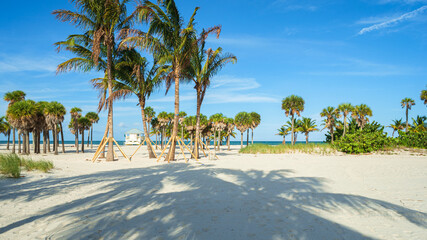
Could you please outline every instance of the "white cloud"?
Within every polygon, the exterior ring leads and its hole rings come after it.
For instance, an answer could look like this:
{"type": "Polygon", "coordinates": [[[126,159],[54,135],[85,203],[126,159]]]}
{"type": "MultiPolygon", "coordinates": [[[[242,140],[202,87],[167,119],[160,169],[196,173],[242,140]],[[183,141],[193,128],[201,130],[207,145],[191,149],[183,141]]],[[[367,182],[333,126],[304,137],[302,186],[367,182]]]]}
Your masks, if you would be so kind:
{"type": "Polygon", "coordinates": [[[38,57],[28,56],[16,55],[12,56],[9,54],[0,54],[0,73],[11,72],[33,71],[40,72],[55,72],[58,62],[58,57],[51,56],[49,57],[38,57]]]}
{"type": "Polygon", "coordinates": [[[127,126],[124,122],[120,122],[118,125],[118,127],[123,128],[127,127],[127,126]]]}
{"type": "Polygon", "coordinates": [[[359,31],[358,35],[362,35],[369,32],[382,29],[391,27],[401,22],[408,20],[417,16],[421,14],[427,10],[427,6],[423,6],[415,10],[404,14],[398,17],[387,20],[373,25],[369,27],[364,28],[359,31]]]}

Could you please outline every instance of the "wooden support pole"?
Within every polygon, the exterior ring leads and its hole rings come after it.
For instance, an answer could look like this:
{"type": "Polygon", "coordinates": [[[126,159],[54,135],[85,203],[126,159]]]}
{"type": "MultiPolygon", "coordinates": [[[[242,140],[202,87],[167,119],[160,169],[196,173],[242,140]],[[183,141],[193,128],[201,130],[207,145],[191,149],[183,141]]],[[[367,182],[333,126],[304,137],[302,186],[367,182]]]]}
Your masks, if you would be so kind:
{"type": "MultiPolygon", "coordinates": [[[[188,147],[184,144],[185,147],[191,154],[196,160],[197,161],[198,161],[197,157],[194,155],[190,149],[188,149],[188,147]]],[[[181,141],[183,143],[182,139],[181,138],[177,136],[177,139],[181,141]]]]}
{"type": "Polygon", "coordinates": [[[178,140],[178,144],[180,148],[185,161],[186,161],[186,164],[188,162],[187,157],[186,159],[185,154],[182,146],[180,142],[178,140]]]}
{"type": "Polygon", "coordinates": [[[154,154],[157,159],[157,155],[155,151],[151,142],[151,139],[147,138],[148,139],[147,144],[149,144],[151,148],[153,153],[154,153],[154,154]]]}
{"type": "Polygon", "coordinates": [[[165,146],[165,147],[162,151],[160,155],[157,160],[158,163],[160,160],[160,159],[164,153],[167,148],[167,147],[172,139],[171,137],[168,142],[165,146]]]}
{"type": "Polygon", "coordinates": [[[122,154],[127,160],[131,161],[124,152],[120,146],[114,138],[112,138],[112,139],[119,149],[122,154]]]}
{"type": "Polygon", "coordinates": [[[101,146],[99,146],[97,151],[94,156],[92,160],[92,162],[96,162],[95,161],[103,150],[108,141],[106,140],[101,144],[99,145],[101,146]]]}
{"type": "Polygon", "coordinates": [[[131,160],[133,157],[140,148],[144,143],[146,141],[144,138],[144,141],[140,144],[136,150],[130,157],[131,160]]]}

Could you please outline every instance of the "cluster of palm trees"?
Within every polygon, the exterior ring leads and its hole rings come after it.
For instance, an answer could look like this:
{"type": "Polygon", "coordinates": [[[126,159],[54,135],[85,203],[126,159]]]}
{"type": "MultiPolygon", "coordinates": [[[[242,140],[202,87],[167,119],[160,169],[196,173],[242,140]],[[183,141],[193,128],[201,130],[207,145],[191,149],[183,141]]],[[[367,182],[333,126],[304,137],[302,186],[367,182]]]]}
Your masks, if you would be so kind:
{"type": "MultiPolygon", "coordinates": [[[[179,133],[179,124],[182,119],[179,115],[179,89],[180,83],[194,82],[197,96],[196,131],[196,139],[200,134],[200,111],[206,91],[213,76],[228,63],[238,60],[231,54],[223,53],[222,48],[213,49],[205,47],[207,37],[214,32],[218,38],[222,30],[220,26],[203,29],[199,35],[195,28],[195,17],[199,8],[195,8],[190,18],[185,22],[178,9],[174,0],[166,0],[154,2],[146,0],[137,5],[134,12],[127,14],[128,0],[101,0],[97,1],[85,0],[71,0],[76,6],[77,11],[63,10],[57,10],[53,12],[58,20],[71,23],[80,29],[80,33],[71,35],[64,41],[56,43],[58,50],[66,50],[77,56],[59,65],[57,71],[64,72],[73,70],[84,71],[103,71],[103,77],[92,80],[94,87],[100,91],[100,99],[99,110],[108,108],[108,117],[106,134],[109,140],[107,155],[107,161],[113,161],[113,101],[133,95],[137,96],[141,110],[144,131],[148,133],[148,122],[145,118],[145,105],[151,94],[162,82],[166,83],[166,93],[170,89],[171,85],[175,85],[175,109],[173,117],[171,138],[175,138],[179,133]],[[150,64],[147,59],[140,54],[145,53],[154,61],[150,64]],[[148,25],[146,31],[134,27],[148,25]]],[[[172,144],[168,154],[168,160],[173,160],[175,156],[175,144],[172,144]]],[[[198,146],[196,141],[194,151],[198,157],[198,146]]],[[[149,152],[152,152],[151,146],[147,146],[149,152]]]]}
{"type": "Polygon", "coordinates": [[[73,107],[70,111],[71,119],[68,127],[71,133],[75,135],[75,141],[76,153],[79,153],[79,138],[78,134],[81,133],[81,150],[84,154],[84,147],[85,143],[84,132],[88,131],[87,147],[89,147],[89,142],[93,149],[93,125],[99,121],[99,115],[95,112],[89,112],[84,116],[81,115],[82,110],[77,107],[73,107]]]}
{"type": "MultiPolygon", "coordinates": [[[[412,126],[409,122],[409,110],[415,105],[415,101],[413,99],[409,98],[405,98],[401,100],[401,107],[405,109],[405,113],[406,121],[404,122],[400,119],[393,120],[393,123],[388,126],[393,129],[392,137],[394,134],[397,130],[397,132],[405,130],[405,132],[422,132],[427,130],[427,125],[425,122],[427,118],[426,116],[419,116],[419,114],[416,118],[412,118],[413,124],[412,122],[412,126]]],[[[421,93],[420,98],[426,106],[427,104],[427,90],[422,90],[421,93]]]]}

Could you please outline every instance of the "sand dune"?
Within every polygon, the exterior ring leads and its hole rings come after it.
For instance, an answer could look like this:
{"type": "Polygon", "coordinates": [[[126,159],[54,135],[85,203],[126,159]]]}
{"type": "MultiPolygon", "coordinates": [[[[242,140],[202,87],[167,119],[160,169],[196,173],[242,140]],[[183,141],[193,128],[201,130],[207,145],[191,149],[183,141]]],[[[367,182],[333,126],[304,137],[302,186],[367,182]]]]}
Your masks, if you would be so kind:
{"type": "MultiPolygon", "coordinates": [[[[169,164],[148,159],[145,148],[138,152],[131,163],[121,157],[115,162],[95,162],[85,161],[93,155],[93,149],[84,154],[76,154],[69,145],[67,155],[50,155],[33,157],[53,160],[56,167],[52,173],[47,174],[36,172],[24,173],[25,177],[20,179],[0,179],[0,239],[7,239],[317,239],[427,239],[427,157],[407,154],[354,156],[323,156],[299,154],[287,155],[239,155],[235,146],[231,152],[223,151],[218,154],[220,160],[203,159],[199,162],[185,163],[181,155],[176,162],[169,164]]],[[[131,154],[136,147],[125,147],[125,153],[131,154]]]]}

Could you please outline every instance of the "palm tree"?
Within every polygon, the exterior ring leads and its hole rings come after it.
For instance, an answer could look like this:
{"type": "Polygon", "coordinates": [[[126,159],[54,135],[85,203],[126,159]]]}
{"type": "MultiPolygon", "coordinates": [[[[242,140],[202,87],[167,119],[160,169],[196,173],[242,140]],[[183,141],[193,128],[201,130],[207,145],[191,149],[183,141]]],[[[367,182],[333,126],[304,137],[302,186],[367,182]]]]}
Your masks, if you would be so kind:
{"type": "Polygon", "coordinates": [[[414,104],[415,106],[415,103],[413,99],[409,98],[404,98],[403,100],[402,98],[401,104],[402,108],[406,108],[406,123],[405,132],[408,132],[408,128],[409,124],[408,119],[408,115],[409,111],[414,104]]]}
{"type": "Polygon", "coordinates": [[[75,137],[75,141],[76,153],[79,153],[78,132],[78,123],[77,119],[81,117],[81,113],[82,111],[80,108],[76,107],[75,107],[71,109],[70,112],[73,123],[73,129],[75,137]]]}
{"type": "MultiPolygon", "coordinates": [[[[194,48],[198,48],[193,51],[193,55],[191,59],[190,65],[187,70],[195,85],[197,101],[196,102],[196,115],[197,119],[196,128],[196,136],[199,137],[200,133],[200,116],[201,108],[207,89],[210,85],[212,77],[216,75],[227,63],[233,63],[237,62],[237,58],[233,55],[228,53],[222,53],[222,48],[217,48],[215,51],[211,49],[205,49],[206,40],[209,35],[216,32],[218,38],[221,30],[221,26],[216,26],[207,30],[203,30],[198,39],[195,39],[194,48]]],[[[198,143],[195,144],[193,151],[195,156],[199,157],[198,143]]]]}
{"type": "Polygon", "coordinates": [[[412,118],[413,122],[413,126],[412,128],[414,132],[421,132],[426,131],[427,128],[426,127],[425,120],[426,122],[427,118],[426,116],[421,116],[417,115],[416,119],[412,118]]]}
{"type": "MultiPolygon", "coordinates": [[[[9,102],[8,107],[9,107],[14,103],[16,102],[25,100],[25,98],[26,94],[23,91],[19,90],[15,90],[17,91],[9,92],[5,93],[4,98],[5,101],[9,102]]],[[[12,147],[12,152],[14,155],[15,151],[15,142],[16,140],[15,135],[15,131],[16,129],[13,125],[12,127],[12,131],[13,135],[12,142],[13,140],[12,147]]],[[[7,115],[6,116],[7,118],[7,115]]],[[[19,141],[20,143],[20,140],[19,141]]]]}
{"type": "Polygon", "coordinates": [[[315,120],[311,119],[312,118],[307,118],[303,117],[301,121],[300,131],[305,134],[306,138],[306,144],[308,144],[309,134],[311,132],[318,131],[317,126],[315,120]]]}
{"type": "Polygon", "coordinates": [[[91,150],[93,147],[93,125],[99,121],[99,117],[97,113],[95,112],[89,112],[84,116],[87,118],[91,121],[90,134],[90,138],[91,150]]]}
{"type": "Polygon", "coordinates": [[[168,112],[162,111],[164,112],[160,112],[157,117],[159,123],[159,127],[162,129],[161,134],[161,147],[163,150],[163,146],[165,143],[166,132],[165,132],[167,127],[171,121],[170,114],[166,113],[168,112]]]}
{"type": "Polygon", "coordinates": [[[241,148],[243,148],[243,133],[247,130],[248,130],[252,123],[250,116],[247,112],[241,112],[236,115],[234,120],[236,127],[241,133],[241,148]]]}
{"type": "MultiPolygon", "coordinates": [[[[123,56],[117,65],[118,79],[115,87],[118,91],[114,91],[111,96],[115,99],[120,98],[125,98],[134,95],[138,98],[138,103],[140,107],[144,132],[147,138],[149,137],[149,132],[147,127],[147,123],[145,111],[145,105],[154,89],[160,84],[160,80],[162,76],[159,66],[155,64],[150,68],[146,59],[133,49],[124,52],[123,56]]],[[[149,158],[155,158],[155,156],[151,144],[147,142],[147,150],[149,154],[149,158]]]]}
{"type": "Polygon", "coordinates": [[[147,137],[149,138],[150,136],[150,132],[151,132],[150,128],[150,124],[153,118],[155,118],[156,113],[152,107],[146,107],[144,111],[145,112],[145,116],[146,122],[148,129],[147,137]]]}
{"type": "Polygon", "coordinates": [[[420,99],[425,103],[423,104],[427,105],[427,88],[426,90],[422,90],[421,92],[420,99]]]}
{"type": "Polygon", "coordinates": [[[214,131],[214,148],[216,149],[218,144],[218,148],[219,148],[220,142],[220,133],[221,129],[225,127],[225,125],[223,122],[225,117],[224,116],[222,113],[218,113],[213,115],[209,118],[209,122],[212,124],[214,131]],[[216,131],[217,133],[218,131],[218,138],[217,137],[216,131]],[[217,138],[218,140],[217,142],[217,138]]]}
{"type": "Polygon", "coordinates": [[[44,113],[46,117],[46,121],[49,125],[53,127],[53,131],[54,149],[54,154],[58,156],[58,143],[59,145],[58,136],[58,126],[64,119],[64,115],[66,114],[66,110],[64,106],[61,104],[55,101],[45,104],[44,113]]]}
{"type": "MultiPolygon", "coordinates": [[[[106,71],[108,79],[108,91],[110,97],[113,90],[114,67],[113,64],[113,57],[116,35],[120,31],[130,27],[130,24],[134,17],[134,15],[127,16],[126,7],[126,3],[130,0],[117,0],[113,1],[107,0],[102,1],[80,0],[72,0],[70,1],[76,4],[77,11],[75,12],[67,10],[55,10],[53,13],[59,21],[68,22],[92,34],[92,59],[97,66],[103,45],[106,49],[106,59],[107,57],[106,71]]],[[[108,130],[109,138],[109,143],[107,155],[107,161],[114,161],[113,142],[113,105],[111,101],[108,105],[108,119],[107,124],[109,124],[108,130]]]]}
{"type": "Polygon", "coordinates": [[[320,114],[321,117],[326,117],[325,122],[325,128],[329,129],[329,131],[331,135],[331,142],[333,145],[334,139],[334,129],[336,120],[340,117],[340,115],[339,110],[333,107],[330,106],[326,108],[322,110],[322,111],[320,114]]]}
{"type": "Polygon", "coordinates": [[[349,103],[343,103],[338,106],[338,110],[342,113],[343,119],[343,137],[345,136],[346,132],[346,128],[348,127],[347,120],[347,116],[352,112],[354,107],[349,103]]]}
{"type": "Polygon", "coordinates": [[[180,112],[179,113],[179,123],[181,126],[181,138],[184,138],[184,122],[185,118],[187,115],[187,113],[183,111],[182,111],[180,112]]]}
{"type": "Polygon", "coordinates": [[[78,130],[79,130],[82,137],[82,143],[81,141],[82,147],[82,153],[84,153],[84,132],[85,130],[89,130],[92,124],[91,120],[89,118],[85,117],[79,117],[77,120],[78,126],[78,130]]]}
{"type": "Polygon", "coordinates": [[[291,139],[292,145],[296,144],[295,143],[294,135],[295,131],[295,115],[296,113],[299,117],[302,111],[304,111],[304,107],[305,101],[301,97],[294,95],[292,95],[282,100],[282,110],[284,110],[287,117],[291,115],[292,126],[291,131],[292,132],[291,139]]]}
{"type": "Polygon", "coordinates": [[[235,137],[235,133],[233,132],[235,127],[234,119],[232,118],[225,118],[224,123],[225,121],[226,127],[226,133],[227,141],[228,151],[232,150],[231,149],[230,144],[231,137],[235,137]]]}
{"type": "Polygon", "coordinates": [[[7,135],[7,144],[6,149],[9,150],[10,136],[11,130],[12,128],[10,124],[8,123],[7,118],[8,117],[2,116],[4,117],[0,117],[0,133],[3,133],[6,137],[7,135]]]}
{"type": "Polygon", "coordinates": [[[283,138],[282,144],[285,145],[286,143],[286,138],[285,140],[286,135],[288,135],[290,130],[292,129],[288,127],[287,128],[284,124],[280,129],[277,129],[278,133],[276,134],[282,136],[283,138]]]}
{"type": "MultiPolygon", "coordinates": [[[[168,0],[158,1],[158,5],[146,0],[142,4],[137,6],[134,14],[138,15],[138,19],[148,23],[149,27],[146,33],[136,30],[127,31],[127,38],[123,40],[123,45],[137,46],[152,53],[160,65],[168,64],[164,71],[168,73],[166,79],[167,92],[173,81],[175,85],[175,112],[171,139],[175,140],[178,131],[179,117],[179,86],[180,80],[185,80],[185,70],[190,61],[193,50],[193,40],[195,36],[194,22],[198,7],[194,11],[186,26],[173,0],[168,0]]],[[[167,156],[167,160],[174,160],[175,156],[175,144],[172,144],[167,156]]]]}
{"type": "Polygon", "coordinates": [[[369,122],[369,120],[368,116],[372,116],[372,110],[365,104],[361,104],[359,105],[354,107],[354,108],[352,112],[352,116],[356,121],[358,126],[363,130],[364,126],[369,122]]]}
{"type": "Polygon", "coordinates": [[[402,124],[402,119],[396,120],[398,119],[394,120],[393,121],[393,122],[389,127],[393,129],[392,136],[393,138],[395,131],[398,131],[404,129],[403,122],[402,124]]]}
{"type": "Polygon", "coordinates": [[[251,137],[251,144],[253,144],[253,133],[254,129],[258,127],[261,121],[261,117],[258,113],[254,112],[250,112],[252,113],[248,113],[250,114],[252,123],[250,129],[251,127],[252,132],[251,137]]]}

